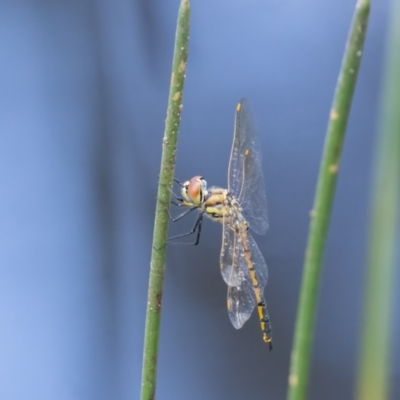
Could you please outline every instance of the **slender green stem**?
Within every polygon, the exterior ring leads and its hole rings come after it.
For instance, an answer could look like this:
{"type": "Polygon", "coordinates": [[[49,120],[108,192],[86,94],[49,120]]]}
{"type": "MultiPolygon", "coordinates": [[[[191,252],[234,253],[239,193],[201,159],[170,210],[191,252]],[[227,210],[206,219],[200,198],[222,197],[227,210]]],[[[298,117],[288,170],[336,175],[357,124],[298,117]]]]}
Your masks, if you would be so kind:
{"type": "Polygon", "coordinates": [[[377,152],[370,231],[369,255],[361,353],[359,367],[357,399],[362,400],[384,400],[388,398],[388,382],[390,362],[390,342],[391,308],[393,297],[393,283],[395,279],[395,255],[398,244],[396,237],[398,226],[400,191],[400,0],[394,0],[393,4],[387,50],[386,64],[377,152]]]}
{"type": "Polygon", "coordinates": [[[340,160],[347,122],[361,58],[369,13],[370,0],[358,0],[345,51],[332,105],[316,192],[311,218],[310,228],[304,264],[304,269],[297,316],[291,361],[287,399],[292,400],[302,400],[306,398],[309,375],[312,342],[322,260],[324,251],[340,160]]]}
{"type": "Polygon", "coordinates": [[[172,73],[164,138],[155,218],[152,253],[151,258],[145,332],[142,377],[141,400],[155,399],[159,333],[160,325],[164,269],[169,216],[167,210],[171,200],[170,190],[174,176],[176,148],[181,115],[184,82],[188,49],[190,10],[189,0],[181,0],[178,17],[173,60],[172,73]]]}

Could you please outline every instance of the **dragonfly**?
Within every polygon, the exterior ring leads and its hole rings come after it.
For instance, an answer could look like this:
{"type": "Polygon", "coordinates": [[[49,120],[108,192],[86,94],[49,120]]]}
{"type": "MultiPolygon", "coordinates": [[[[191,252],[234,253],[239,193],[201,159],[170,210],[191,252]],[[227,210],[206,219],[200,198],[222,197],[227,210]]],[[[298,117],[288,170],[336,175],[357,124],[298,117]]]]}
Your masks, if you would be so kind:
{"type": "Polygon", "coordinates": [[[236,106],[234,136],[229,162],[228,175],[228,189],[216,187],[207,188],[207,181],[201,176],[195,176],[189,180],[182,183],[174,179],[181,187],[181,196],[174,195],[172,204],[189,208],[172,221],[177,221],[195,209],[199,211],[198,217],[191,231],[169,238],[168,243],[180,237],[196,234],[196,240],[192,243],[176,243],[174,244],[195,245],[199,243],[204,215],[221,223],[223,228],[222,245],[220,256],[220,266],[223,279],[228,286],[227,299],[227,308],[229,317],[235,329],[240,329],[250,317],[253,311],[257,307],[263,339],[272,351],[272,329],[265,298],[263,293],[268,279],[268,269],[265,260],[249,230],[250,229],[258,234],[265,234],[268,228],[267,204],[265,186],[261,163],[262,159],[259,143],[249,104],[246,99],[242,99],[236,106]]]}

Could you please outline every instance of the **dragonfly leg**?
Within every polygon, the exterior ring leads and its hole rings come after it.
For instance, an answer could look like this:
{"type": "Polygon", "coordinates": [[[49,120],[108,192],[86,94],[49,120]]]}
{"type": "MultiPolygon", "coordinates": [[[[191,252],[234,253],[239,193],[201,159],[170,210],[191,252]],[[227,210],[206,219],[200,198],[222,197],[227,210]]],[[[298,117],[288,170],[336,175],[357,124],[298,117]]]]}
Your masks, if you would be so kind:
{"type": "MultiPolygon", "coordinates": [[[[159,200],[160,203],[164,205],[165,209],[169,215],[170,220],[173,222],[174,222],[180,219],[180,218],[188,213],[198,207],[191,207],[189,211],[185,212],[176,218],[174,219],[171,215],[169,211],[169,206],[168,208],[165,201],[159,200]]],[[[187,207],[187,205],[183,204],[183,199],[177,196],[173,191],[169,189],[171,193],[174,198],[170,203],[176,206],[181,207],[187,207]]]]}
{"type": "Polygon", "coordinates": [[[171,204],[172,204],[179,207],[187,207],[187,205],[183,204],[183,200],[182,198],[176,197],[175,200],[179,202],[178,203],[173,200],[171,200],[171,204]]]}
{"type": "MultiPolygon", "coordinates": [[[[200,239],[202,224],[203,216],[203,212],[201,213],[200,213],[198,218],[192,230],[186,233],[178,235],[172,237],[167,240],[167,244],[181,245],[186,246],[193,246],[198,245],[200,239]],[[171,242],[172,240],[183,237],[191,235],[195,233],[196,233],[197,230],[197,234],[195,242],[191,243],[183,243],[171,242]]],[[[189,212],[193,209],[191,209],[187,212],[189,212]]]]}
{"type": "Polygon", "coordinates": [[[174,178],[173,181],[177,183],[182,187],[183,187],[183,184],[178,180],[174,178]]]}
{"type": "Polygon", "coordinates": [[[171,203],[177,206],[184,206],[183,202],[183,198],[179,197],[171,190],[170,191],[171,195],[173,196],[174,200],[171,200],[171,203]]]}
{"type": "Polygon", "coordinates": [[[193,207],[192,207],[187,210],[186,210],[182,213],[176,217],[174,219],[171,215],[168,209],[167,209],[170,219],[171,222],[175,222],[180,220],[182,218],[188,214],[192,211],[198,208],[197,206],[193,207]]]}
{"type": "MultiPolygon", "coordinates": [[[[160,184],[165,187],[166,187],[169,192],[170,192],[174,199],[171,203],[178,206],[184,206],[184,204],[182,204],[183,200],[183,198],[177,196],[171,188],[170,186],[164,184],[160,184]],[[176,203],[177,201],[179,203],[176,203]],[[175,200],[176,202],[174,202],[175,200]]],[[[179,183],[180,186],[184,186],[178,181],[179,180],[173,179],[175,182],[179,183]]],[[[163,201],[162,203],[164,203],[163,201]]]]}

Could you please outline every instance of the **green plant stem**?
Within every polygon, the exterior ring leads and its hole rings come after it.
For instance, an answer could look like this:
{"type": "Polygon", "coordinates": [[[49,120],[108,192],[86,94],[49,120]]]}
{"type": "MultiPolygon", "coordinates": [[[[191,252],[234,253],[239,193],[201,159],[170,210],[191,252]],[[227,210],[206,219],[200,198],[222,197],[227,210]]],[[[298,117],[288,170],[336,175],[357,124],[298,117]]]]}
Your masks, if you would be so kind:
{"type": "Polygon", "coordinates": [[[324,251],[340,160],[347,122],[361,58],[369,13],[370,0],[358,0],[345,51],[332,105],[323,154],[318,180],[313,209],[311,213],[311,220],[307,246],[305,257],[303,274],[291,360],[287,399],[292,400],[305,400],[308,385],[312,342],[322,260],[324,251]]]}
{"type": "Polygon", "coordinates": [[[175,160],[177,140],[179,128],[187,57],[188,52],[190,5],[188,0],[182,0],[179,9],[174,51],[171,81],[165,131],[163,141],[163,147],[155,219],[152,251],[151,258],[147,307],[142,375],[141,400],[155,399],[158,350],[164,271],[169,216],[167,211],[171,200],[171,189],[175,168],[175,160]]]}
{"type": "Polygon", "coordinates": [[[394,0],[391,14],[391,22],[387,45],[387,52],[385,74],[382,99],[373,193],[372,211],[370,226],[370,239],[364,317],[363,325],[361,354],[359,366],[357,399],[362,400],[384,400],[388,398],[389,389],[388,384],[390,361],[390,329],[392,317],[391,308],[393,297],[393,284],[395,280],[395,255],[398,244],[396,236],[398,227],[400,178],[400,0],[394,0]]]}

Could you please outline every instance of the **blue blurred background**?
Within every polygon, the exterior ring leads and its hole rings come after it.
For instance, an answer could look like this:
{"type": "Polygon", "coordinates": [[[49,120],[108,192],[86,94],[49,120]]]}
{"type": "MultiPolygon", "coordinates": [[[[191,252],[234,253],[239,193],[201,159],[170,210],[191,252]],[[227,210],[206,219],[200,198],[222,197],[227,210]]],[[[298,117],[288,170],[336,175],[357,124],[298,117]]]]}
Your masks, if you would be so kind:
{"type": "MultiPolygon", "coordinates": [[[[155,202],[171,66],[178,0],[62,1],[1,1],[0,5],[0,244],[0,400],[139,399],[145,311],[155,202]]],[[[355,0],[304,1],[250,0],[193,1],[190,48],[175,177],[182,180],[201,173],[211,185],[226,185],[235,104],[242,96],[250,99],[259,130],[269,205],[270,229],[266,236],[255,236],[269,266],[270,276],[266,294],[274,331],[274,350],[270,353],[262,342],[256,315],[238,332],[231,325],[226,312],[226,286],[219,273],[221,226],[206,220],[199,247],[169,247],[165,275],[157,399],[285,399],[290,353],[309,219],[328,116],[355,0]]],[[[354,391],[362,311],[370,189],[389,1],[373,2],[370,23],[343,154],[325,260],[314,344],[310,399],[351,399],[354,391]]],[[[393,340],[392,399],[400,394],[400,346],[393,340]]],[[[171,228],[171,234],[185,231],[193,222],[194,216],[171,228]]],[[[399,310],[394,307],[393,338],[400,336],[399,310]]]]}

